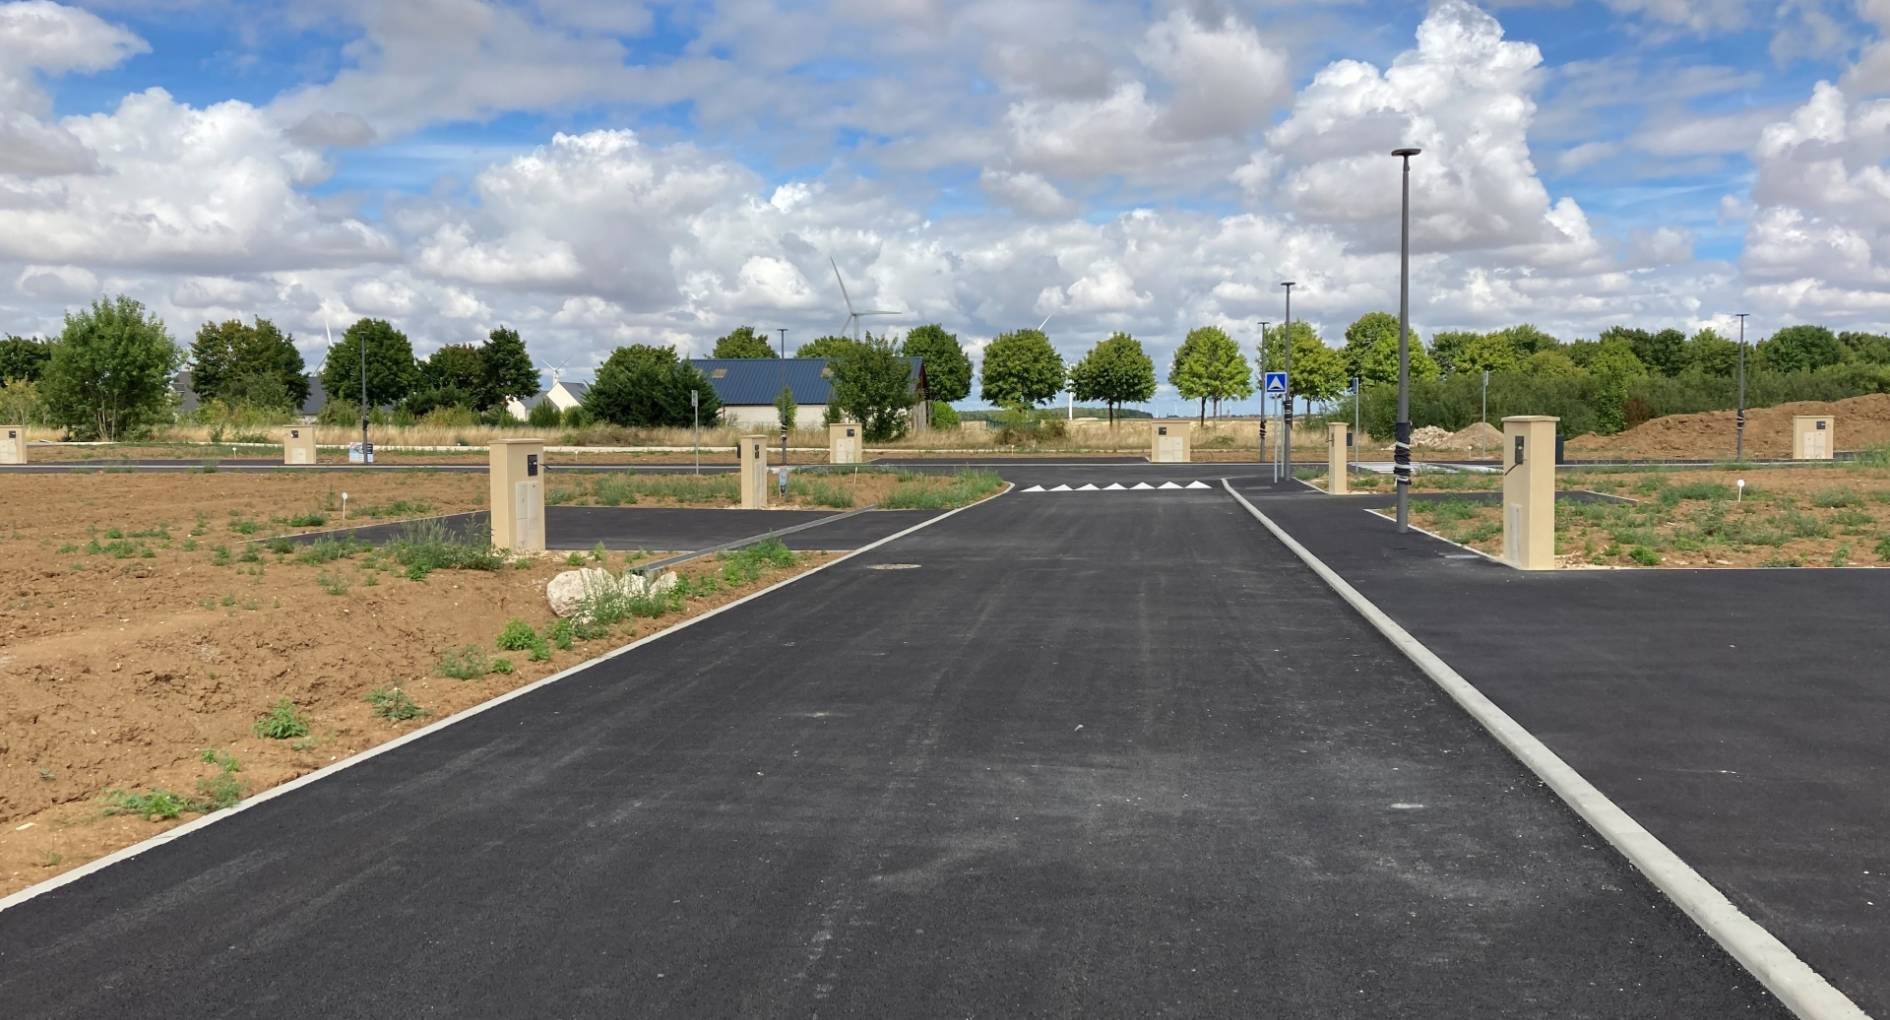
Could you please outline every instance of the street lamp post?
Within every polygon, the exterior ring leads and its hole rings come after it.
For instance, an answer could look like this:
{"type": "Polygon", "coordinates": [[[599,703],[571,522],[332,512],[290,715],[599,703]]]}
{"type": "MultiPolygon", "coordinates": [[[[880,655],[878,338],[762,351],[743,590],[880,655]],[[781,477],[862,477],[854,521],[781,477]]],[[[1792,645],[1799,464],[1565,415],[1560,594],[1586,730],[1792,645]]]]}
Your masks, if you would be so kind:
{"type": "Polygon", "coordinates": [[[367,396],[366,347],[369,330],[363,329],[360,341],[360,391],[361,399],[362,463],[368,463],[371,459],[369,441],[369,408],[367,396]]]}
{"type": "Polygon", "coordinates": [[[1266,352],[1267,328],[1272,320],[1258,320],[1261,330],[1261,340],[1258,361],[1261,378],[1260,397],[1260,415],[1258,429],[1259,455],[1264,459],[1266,455],[1265,446],[1266,437],[1268,396],[1266,390],[1266,352]]]}
{"type": "MultiPolygon", "coordinates": [[[[782,390],[787,390],[785,343],[788,328],[783,327],[777,328],[780,335],[780,358],[779,365],[782,390]]],[[[781,429],[781,446],[783,479],[786,478],[788,459],[788,443],[789,437],[786,421],[780,421],[781,429]]]]}
{"type": "Polygon", "coordinates": [[[1745,331],[1746,319],[1750,313],[1736,313],[1739,325],[1738,388],[1735,427],[1736,445],[1735,462],[1743,462],[1743,434],[1746,422],[1745,407],[1745,331]]]}
{"type": "Polygon", "coordinates": [[[1352,380],[1352,391],[1354,398],[1354,426],[1352,437],[1351,462],[1357,464],[1358,452],[1361,441],[1360,437],[1362,433],[1362,377],[1355,375],[1352,380]]]}
{"type": "Polygon", "coordinates": [[[1401,220],[1399,344],[1399,384],[1395,444],[1395,460],[1394,471],[1397,493],[1396,518],[1398,531],[1405,534],[1409,529],[1409,489],[1411,482],[1411,429],[1409,406],[1409,180],[1410,158],[1422,152],[1419,148],[1407,147],[1394,150],[1393,155],[1401,158],[1403,164],[1401,220]]]}
{"type": "Polygon", "coordinates": [[[1293,342],[1291,310],[1291,294],[1296,282],[1288,281],[1281,284],[1285,291],[1285,313],[1284,326],[1286,338],[1283,344],[1283,369],[1287,377],[1283,398],[1283,417],[1281,439],[1282,449],[1283,477],[1290,483],[1292,478],[1291,445],[1293,416],[1291,366],[1291,350],[1293,342]]]}

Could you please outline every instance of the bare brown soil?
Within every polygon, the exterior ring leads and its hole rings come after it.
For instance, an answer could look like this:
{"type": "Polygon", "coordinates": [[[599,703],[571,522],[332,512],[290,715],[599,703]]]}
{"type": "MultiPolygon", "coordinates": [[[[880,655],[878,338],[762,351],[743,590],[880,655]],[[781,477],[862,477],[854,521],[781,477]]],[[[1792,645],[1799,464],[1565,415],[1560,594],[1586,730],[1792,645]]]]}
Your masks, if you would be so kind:
{"type": "MultiPolygon", "coordinates": [[[[418,581],[360,558],[313,565],[248,544],[232,522],[258,521],[258,534],[291,529],[279,522],[323,505],[335,480],[328,475],[145,475],[101,474],[0,477],[0,750],[0,894],[24,887],[180,823],[107,813],[106,790],[169,790],[188,795],[219,769],[201,759],[210,750],[234,756],[245,795],[274,786],[675,622],[681,615],[620,625],[609,638],[551,652],[550,661],[529,662],[527,652],[498,653],[493,640],[507,621],[517,617],[542,630],[552,622],[543,584],[567,564],[558,554],[497,571],[437,570],[418,581]],[[514,672],[472,680],[447,679],[436,672],[443,654],[470,644],[512,660],[514,672]],[[280,698],[290,699],[312,727],[307,738],[269,741],[252,732],[256,719],[280,698]],[[375,717],[364,697],[373,689],[401,688],[430,715],[404,723],[375,717]]],[[[486,498],[484,477],[401,472],[346,479],[354,504],[425,500],[434,511],[475,508],[486,498]]],[[[688,603],[687,615],[706,611],[831,557],[803,554],[796,566],[688,603]]],[[[707,560],[683,567],[685,575],[712,572],[719,564],[707,560]]]]}
{"type": "MultiPolygon", "coordinates": [[[[1571,456],[1614,456],[1653,459],[1731,460],[1734,456],[1735,414],[1732,410],[1660,417],[1614,436],[1584,436],[1571,439],[1566,446],[1571,456]]],[[[1890,394],[1874,394],[1833,402],[1798,402],[1748,410],[1744,442],[1746,457],[1764,459],[1785,458],[1791,455],[1791,420],[1794,415],[1833,414],[1837,451],[1853,451],[1890,443],[1890,394]]]]}

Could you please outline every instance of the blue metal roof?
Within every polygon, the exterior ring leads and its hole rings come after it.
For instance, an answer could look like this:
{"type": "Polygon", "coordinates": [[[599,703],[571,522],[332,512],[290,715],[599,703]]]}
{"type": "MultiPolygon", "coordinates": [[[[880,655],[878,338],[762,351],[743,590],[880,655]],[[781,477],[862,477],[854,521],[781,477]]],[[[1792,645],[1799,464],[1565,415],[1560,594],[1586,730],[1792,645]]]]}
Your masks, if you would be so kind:
{"type": "MultiPolygon", "coordinates": [[[[712,359],[690,359],[690,363],[708,377],[723,405],[772,405],[784,384],[791,388],[796,405],[825,405],[831,401],[832,381],[827,358],[712,359]]],[[[923,381],[922,358],[910,357],[909,383],[915,393],[923,381]]]]}

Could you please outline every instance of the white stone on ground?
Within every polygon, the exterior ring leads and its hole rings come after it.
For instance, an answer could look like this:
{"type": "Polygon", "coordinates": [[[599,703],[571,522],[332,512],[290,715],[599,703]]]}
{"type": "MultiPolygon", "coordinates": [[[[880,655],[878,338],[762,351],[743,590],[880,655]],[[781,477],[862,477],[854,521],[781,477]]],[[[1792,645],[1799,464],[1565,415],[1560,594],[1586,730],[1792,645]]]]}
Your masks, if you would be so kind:
{"type": "Polygon", "coordinates": [[[571,617],[586,599],[598,593],[615,590],[620,584],[608,571],[593,566],[580,569],[561,572],[552,578],[547,585],[547,599],[553,613],[562,618],[571,617]]]}
{"type": "Polygon", "coordinates": [[[649,584],[648,590],[650,594],[655,595],[665,594],[676,587],[679,583],[679,576],[674,571],[666,571],[654,581],[649,584]]]}

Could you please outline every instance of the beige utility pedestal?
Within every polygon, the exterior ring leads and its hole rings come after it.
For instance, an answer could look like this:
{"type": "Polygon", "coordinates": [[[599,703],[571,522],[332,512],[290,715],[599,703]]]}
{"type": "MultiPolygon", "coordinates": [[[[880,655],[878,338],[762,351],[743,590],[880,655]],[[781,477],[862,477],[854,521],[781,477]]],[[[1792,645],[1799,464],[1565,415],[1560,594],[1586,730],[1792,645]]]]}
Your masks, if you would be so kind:
{"type": "Polygon", "coordinates": [[[24,426],[0,426],[0,465],[22,465],[27,463],[26,432],[24,426]]]}
{"type": "Polygon", "coordinates": [[[741,506],[747,509],[759,509],[768,507],[768,478],[767,459],[768,437],[764,435],[749,435],[741,438],[739,450],[739,466],[741,506]]]}
{"type": "Polygon", "coordinates": [[[1152,425],[1150,461],[1154,463],[1189,463],[1191,459],[1191,422],[1157,422],[1152,425]]]}
{"type": "Polygon", "coordinates": [[[1330,423],[1329,428],[1330,433],[1328,457],[1328,494],[1344,495],[1349,493],[1349,466],[1348,461],[1350,433],[1350,426],[1343,423],[1330,423]]]}
{"type": "Polygon", "coordinates": [[[1504,418],[1503,507],[1504,561],[1526,571],[1555,569],[1555,441],[1558,418],[1551,416],[1519,416],[1504,418]]]}
{"type": "Polygon", "coordinates": [[[544,439],[496,439],[490,446],[489,480],[490,488],[492,543],[495,548],[516,553],[539,553],[546,549],[544,470],[544,439]]]}
{"type": "Polygon", "coordinates": [[[859,464],[863,462],[863,442],[860,432],[861,426],[853,422],[830,425],[830,464],[859,464]]]}
{"type": "Polygon", "coordinates": [[[313,426],[292,426],[285,430],[284,443],[284,464],[294,466],[315,465],[317,456],[315,438],[315,430],[313,426]]]}
{"type": "Polygon", "coordinates": [[[1792,460],[1834,460],[1835,444],[1834,418],[1829,415],[1801,415],[1793,417],[1792,434],[1792,460]]]}

